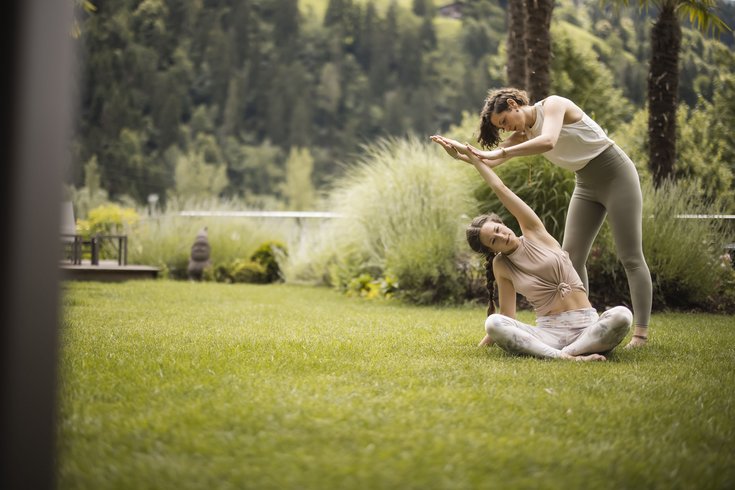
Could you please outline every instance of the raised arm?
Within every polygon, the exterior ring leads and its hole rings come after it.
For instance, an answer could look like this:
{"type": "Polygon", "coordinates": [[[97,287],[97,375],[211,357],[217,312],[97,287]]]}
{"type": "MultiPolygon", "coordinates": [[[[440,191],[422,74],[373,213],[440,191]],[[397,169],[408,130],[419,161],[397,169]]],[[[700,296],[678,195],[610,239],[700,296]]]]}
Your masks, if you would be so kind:
{"type": "MultiPolygon", "coordinates": [[[[491,168],[484,164],[468,144],[465,155],[469,158],[470,162],[476,169],[498,198],[503,206],[516,218],[524,234],[529,233],[540,233],[547,234],[544,225],[538,216],[527,204],[505,185],[500,178],[491,168]]],[[[461,153],[465,150],[457,149],[461,153]]]]}

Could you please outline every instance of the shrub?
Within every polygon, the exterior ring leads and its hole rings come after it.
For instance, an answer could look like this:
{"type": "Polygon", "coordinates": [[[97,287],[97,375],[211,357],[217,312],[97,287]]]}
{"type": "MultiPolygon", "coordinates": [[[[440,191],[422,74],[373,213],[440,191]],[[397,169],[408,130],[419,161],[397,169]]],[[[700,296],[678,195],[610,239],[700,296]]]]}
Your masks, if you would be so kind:
{"type": "Polygon", "coordinates": [[[352,280],[366,273],[373,278],[393,277],[398,284],[395,295],[416,303],[456,302],[465,296],[465,286],[456,267],[456,256],[466,249],[463,234],[463,221],[469,221],[468,214],[475,214],[476,206],[471,194],[472,185],[478,177],[475,171],[467,165],[450,160],[443,151],[428,141],[421,142],[414,138],[383,140],[366,148],[358,165],[347,169],[343,178],[336,183],[330,194],[331,209],[344,217],[320,225],[298,243],[288,247],[293,252],[284,268],[287,280],[294,282],[326,283],[347,291],[352,280]]]}
{"type": "MultiPolygon", "coordinates": [[[[132,228],[139,222],[140,217],[134,209],[130,208],[124,208],[117,204],[111,203],[106,203],[95,208],[89,211],[87,220],[76,220],[77,232],[88,239],[95,235],[129,235],[132,228]]],[[[100,259],[107,259],[117,257],[117,243],[104,240],[100,243],[99,256],[100,259]]]]}
{"type": "Polygon", "coordinates": [[[86,220],[78,220],[77,225],[79,232],[88,237],[97,234],[127,234],[130,228],[139,221],[140,217],[134,209],[130,208],[124,208],[116,204],[111,203],[107,203],[90,210],[86,220]]]}
{"type": "Polygon", "coordinates": [[[228,273],[229,273],[230,282],[237,283],[253,283],[262,284],[270,282],[268,278],[268,273],[266,267],[257,262],[242,260],[235,260],[230,266],[228,273]]]}
{"type": "Polygon", "coordinates": [[[274,282],[282,280],[282,274],[279,265],[278,260],[284,261],[287,256],[286,246],[282,242],[276,241],[269,241],[259,246],[249,259],[263,266],[266,274],[266,282],[274,282]]]}

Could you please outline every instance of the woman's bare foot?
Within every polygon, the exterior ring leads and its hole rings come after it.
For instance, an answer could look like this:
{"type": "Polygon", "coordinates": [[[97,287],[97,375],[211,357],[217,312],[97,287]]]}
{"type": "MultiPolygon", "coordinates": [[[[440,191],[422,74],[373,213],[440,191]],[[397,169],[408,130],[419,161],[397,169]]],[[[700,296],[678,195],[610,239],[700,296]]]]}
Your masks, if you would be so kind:
{"type": "Polygon", "coordinates": [[[631,349],[646,346],[648,342],[647,327],[642,327],[636,326],[634,333],[629,343],[625,347],[625,349],[631,349]]]}
{"type": "Polygon", "coordinates": [[[600,354],[595,354],[583,355],[573,356],[565,353],[560,357],[563,359],[570,360],[587,362],[592,361],[606,361],[606,357],[600,354]]]}
{"type": "Polygon", "coordinates": [[[480,342],[478,345],[478,347],[486,346],[490,346],[494,344],[494,342],[490,336],[489,335],[485,335],[485,336],[480,342]]]}

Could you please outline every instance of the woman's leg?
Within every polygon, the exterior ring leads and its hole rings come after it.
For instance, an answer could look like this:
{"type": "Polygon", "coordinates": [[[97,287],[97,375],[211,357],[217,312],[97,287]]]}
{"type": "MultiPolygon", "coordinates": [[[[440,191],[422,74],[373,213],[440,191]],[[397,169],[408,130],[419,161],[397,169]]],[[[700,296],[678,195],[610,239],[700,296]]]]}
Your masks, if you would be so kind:
{"type": "MultiPolygon", "coordinates": [[[[537,335],[536,328],[500,314],[493,314],[488,317],[485,323],[486,332],[499,347],[508,352],[515,354],[529,355],[542,358],[562,358],[569,359],[573,356],[550,346],[541,341],[537,335]]],[[[580,356],[579,360],[604,360],[604,356],[580,356]]]]}
{"type": "Polygon", "coordinates": [[[573,342],[562,349],[562,352],[575,356],[594,353],[602,353],[610,351],[620,343],[629,331],[632,321],[633,316],[630,310],[623,306],[618,306],[604,312],[595,323],[586,328],[580,336],[573,342]]]}
{"type": "Polygon", "coordinates": [[[572,265],[579,275],[589,295],[588,280],[586,268],[586,262],[593,243],[604,221],[606,213],[605,207],[598,203],[582,197],[580,189],[577,187],[572,195],[567,213],[562,249],[568,252],[572,265]]]}
{"type": "Polygon", "coordinates": [[[642,239],[642,195],[637,173],[631,161],[627,169],[626,179],[620,183],[616,183],[615,192],[609,195],[606,204],[612,233],[615,243],[617,254],[625,270],[629,286],[636,327],[644,330],[649,324],[652,302],[652,282],[650,272],[643,254],[642,239]]]}

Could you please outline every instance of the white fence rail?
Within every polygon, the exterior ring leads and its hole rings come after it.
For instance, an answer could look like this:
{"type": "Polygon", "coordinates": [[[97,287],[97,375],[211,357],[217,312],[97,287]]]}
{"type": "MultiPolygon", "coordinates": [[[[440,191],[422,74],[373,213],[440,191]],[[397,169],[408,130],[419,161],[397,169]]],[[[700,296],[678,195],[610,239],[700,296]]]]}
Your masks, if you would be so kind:
{"type": "Polygon", "coordinates": [[[180,211],[179,216],[196,217],[233,217],[268,218],[325,219],[343,218],[343,214],[331,212],[303,211],[180,211]]]}

